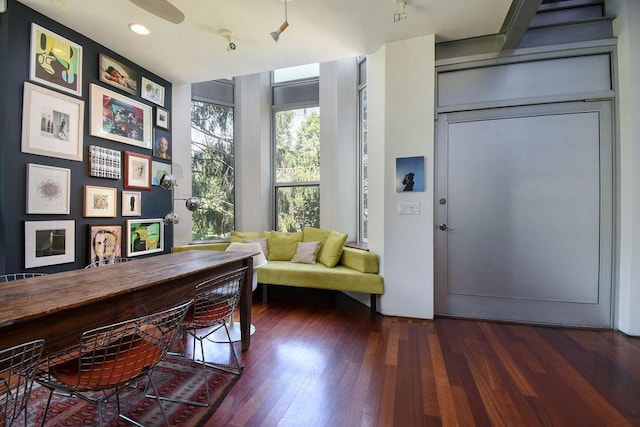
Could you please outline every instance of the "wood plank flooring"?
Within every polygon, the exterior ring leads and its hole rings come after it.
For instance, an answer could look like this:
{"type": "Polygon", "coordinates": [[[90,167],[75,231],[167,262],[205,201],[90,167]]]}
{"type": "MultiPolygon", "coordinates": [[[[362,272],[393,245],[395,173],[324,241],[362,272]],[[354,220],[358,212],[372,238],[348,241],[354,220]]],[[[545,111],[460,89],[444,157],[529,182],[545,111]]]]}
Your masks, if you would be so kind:
{"type": "MultiPolygon", "coordinates": [[[[251,348],[241,356],[245,366],[243,375],[220,407],[207,422],[206,426],[399,426],[640,426],[640,339],[626,337],[616,332],[557,328],[441,318],[429,321],[383,316],[370,316],[368,308],[342,294],[325,291],[269,287],[269,304],[260,303],[259,290],[254,297],[253,322],[257,329],[252,338],[251,348]]],[[[214,357],[226,349],[220,344],[209,344],[209,350],[214,357]]]]}

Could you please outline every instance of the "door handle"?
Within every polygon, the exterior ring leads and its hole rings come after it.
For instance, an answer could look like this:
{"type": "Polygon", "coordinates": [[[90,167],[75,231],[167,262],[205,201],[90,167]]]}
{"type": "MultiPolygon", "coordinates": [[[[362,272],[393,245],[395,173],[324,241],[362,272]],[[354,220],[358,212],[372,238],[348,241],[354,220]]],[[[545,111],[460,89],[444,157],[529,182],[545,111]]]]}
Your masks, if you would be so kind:
{"type": "Polygon", "coordinates": [[[454,231],[454,229],[447,226],[447,224],[442,223],[437,227],[442,231],[454,231]]]}

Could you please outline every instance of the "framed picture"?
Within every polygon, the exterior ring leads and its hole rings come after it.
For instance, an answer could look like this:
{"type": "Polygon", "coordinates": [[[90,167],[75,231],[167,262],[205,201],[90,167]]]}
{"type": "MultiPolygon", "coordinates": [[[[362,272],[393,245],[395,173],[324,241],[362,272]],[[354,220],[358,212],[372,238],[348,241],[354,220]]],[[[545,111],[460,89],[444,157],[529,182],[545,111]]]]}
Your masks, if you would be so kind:
{"type": "Polygon", "coordinates": [[[122,191],[122,216],[141,216],[141,192],[129,191],[122,191]]]}
{"type": "Polygon", "coordinates": [[[115,188],[85,185],[84,190],[84,217],[116,217],[117,201],[117,189],[115,188]]]}
{"type": "Polygon", "coordinates": [[[136,71],[129,67],[102,53],[99,53],[99,64],[100,74],[99,79],[103,82],[122,90],[134,95],[137,95],[137,75],[136,71]]]}
{"type": "Polygon", "coordinates": [[[82,97],[82,64],[83,50],[81,46],[66,39],[32,22],[31,27],[30,70],[30,80],[82,97]]]}
{"type": "Polygon", "coordinates": [[[152,186],[156,186],[160,185],[161,180],[164,175],[171,175],[171,164],[156,161],[152,161],[152,186]]]}
{"type": "Polygon", "coordinates": [[[145,99],[161,106],[164,106],[165,88],[162,86],[142,76],[141,81],[141,98],[145,99]]]}
{"type": "Polygon", "coordinates": [[[22,135],[21,148],[22,152],[77,161],[83,161],[83,153],[82,142],[84,118],[84,101],[42,87],[25,81],[23,94],[22,135]]]}
{"type": "Polygon", "coordinates": [[[154,133],[153,156],[155,157],[167,160],[171,160],[171,134],[167,131],[159,129],[154,129],[154,133]]]}
{"type": "Polygon", "coordinates": [[[396,158],[396,188],[397,192],[425,191],[424,168],[424,156],[415,157],[396,158]]]}
{"type": "Polygon", "coordinates": [[[122,225],[88,225],[89,247],[89,263],[100,262],[100,264],[109,264],[115,259],[121,257],[122,225]]]}
{"type": "Polygon", "coordinates": [[[155,107],[156,113],[156,126],[169,130],[170,116],[169,111],[159,107],[155,107]]]}
{"type": "Polygon", "coordinates": [[[27,164],[27,203],[26,210],[27,214],[70,214],[70,184],[71,170],[69,169],[36,164],[27,164]]]}
{"type": "Polygon", "coordinates": [[[151,149],[152,134],[152,107],[94,84],[91,84],[90,91],[90,131],[91,135],[144,148],[151,149]]]}
{"type": "Polygon", "coordinates": [[[121,152],[119,151],[97,146],[91,145],[89,147],[90,169],[90,176],[113,179],[121,179],[121,152]]]}
{"type": "Polygon", "coordinates": [[[125,167],[124,188],[129,189],[134,189],[151,190],[151,156],[125,151],[125,167]]]}
{"type": "Polygon", "coordinates": [[[25,268],[29,268],[74,262],[75,260],[75,221],[71,220],[63,221],[25,221],[25,268]]]}
{"type": "Polygon", "coordinates": [[[142,220],[127,220],[127,234],[126,238],[127,246],[126,256],[130,257],[160,252],[164,251],[164,225],[162,219],[144,219],[142,220]]]}

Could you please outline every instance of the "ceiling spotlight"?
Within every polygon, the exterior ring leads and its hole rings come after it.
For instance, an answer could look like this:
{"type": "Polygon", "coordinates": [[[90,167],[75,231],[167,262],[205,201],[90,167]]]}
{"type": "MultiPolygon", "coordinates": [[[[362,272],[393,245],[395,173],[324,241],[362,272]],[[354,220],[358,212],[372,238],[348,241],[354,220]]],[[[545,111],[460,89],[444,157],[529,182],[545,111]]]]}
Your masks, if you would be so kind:
{"type": "Polygon", "coordinates": [[[401,6],[402,8],[401,12],[397,13],[394,13],[393,17],[394,21],[394,23],[396,23],[402,20],[407,19],[407,13],[405,12],[405,8],[409,0],[395,0],[395,3],[401,6]]]}
{"type": "Polygon", "coordinates": [[[276,31],[270,33],[273,39],[277,42],[278,42],[280,34],[289,26],[288,22],[287,9],[287,0],[284,0],[285,6],[285,20],[276,31]]]}
{"type": "Polygon", "coordinates": [[[220,29],[218,32],[219,35],[227,39],[227,43],[226,50],[229,51],[234,51],[237,49],[237,45],[232,41],[233,34],[230,30],[226,29],[220,29]]]}

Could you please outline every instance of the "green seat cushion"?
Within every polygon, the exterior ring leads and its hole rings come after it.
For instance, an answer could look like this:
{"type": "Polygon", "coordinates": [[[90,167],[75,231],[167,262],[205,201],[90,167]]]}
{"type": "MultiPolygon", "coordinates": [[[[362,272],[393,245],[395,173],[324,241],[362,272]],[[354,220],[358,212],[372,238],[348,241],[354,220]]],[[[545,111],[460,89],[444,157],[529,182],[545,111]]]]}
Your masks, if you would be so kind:
{"type": "Polygon", "coordinates": [[[267,235],[269,254],[268,261],[291,261],[297,250],[297,244],[302,241],[303,236],[302,232],[282,232],[272,231],[267,235]]]}
{"type": "Polygon", "coordinates": [[[323,244],[318,255],[318,261],[326,266],[331,268],[335,267],[340,259],[344,245],[346,242],[348,235],[336,232],[332,230],[323,244]]]}

